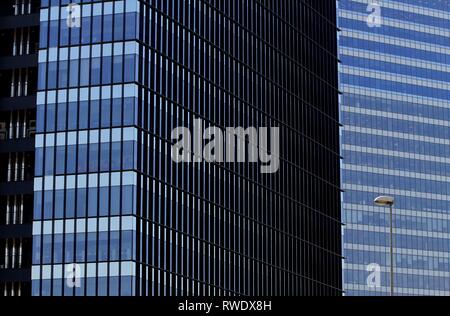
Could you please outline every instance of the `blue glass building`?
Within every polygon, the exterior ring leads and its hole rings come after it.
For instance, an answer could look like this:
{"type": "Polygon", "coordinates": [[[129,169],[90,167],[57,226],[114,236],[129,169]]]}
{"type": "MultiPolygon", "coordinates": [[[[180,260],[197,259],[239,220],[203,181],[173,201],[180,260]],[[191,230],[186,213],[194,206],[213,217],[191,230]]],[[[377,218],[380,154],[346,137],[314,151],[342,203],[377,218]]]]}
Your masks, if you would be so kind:
{"type": "Polygon", "coordinates": [[[33,237],[32,295],[135,295],[137,222],[136,218],[137,188],[137,147],[139,142],[137,124],[138,89],[137,80],[138,45],[137,41],[139,6],[137,0],[80,3],[78,8],[71,10],[68,6],[71,1],[41,1],[40,25],[39,64],[37,104],[36,166],[34,184],[35,199],[34,206],[33,237]]]}
{"type": "Polygon", "coordinates": [[[138,295],[143,296],[174,295],[338,295],[342,294],[339,126],[337,74],[336,11],[335,1],[299,0],[265,1],[141,0],[93,1],[41,0],[36,126],[36,167],[34,183],[33,253],[31,274],[33,295],[138,295]],[[260,163],[175,163],[170,156],[173,128],[184,127],[192,130],[196,118],[221,129],[228,127],[280,127],[279,172],[272,174],[260,174],[260,163]],[[79,25],[68,6],[70,1],[79,4],[79,25]]]}
{"type": "Polygon", "coordinates": [[[338,2],[340,57],[341,118],[343,124],[341,146],[344,159],[342,163],[343,203],[343,220],[346,224],[344,231],[344,288],[347,295],[389,295],[389,209],[374,206],[373,199],[379,195],[393,195],[396,200],[394,207],[394,237],[395,295],[450,295],[450,85],[450,0],[385,0],[381,1],[361,0],[343,0],[338,2]],[[381,284],[367,283],[371,272],[367,271],[367,266],[374,263],[381,267],[381,284]]]}

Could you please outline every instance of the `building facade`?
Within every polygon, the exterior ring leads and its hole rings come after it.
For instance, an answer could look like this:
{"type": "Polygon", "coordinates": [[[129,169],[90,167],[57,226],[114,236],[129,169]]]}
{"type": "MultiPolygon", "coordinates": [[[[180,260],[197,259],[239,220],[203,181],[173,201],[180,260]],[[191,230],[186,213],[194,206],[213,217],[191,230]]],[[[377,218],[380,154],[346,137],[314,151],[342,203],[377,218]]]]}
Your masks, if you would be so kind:
{"type": "Polygon", "coordinates": [[[39,1],[27,0],[5,0],[0,3],[0,135],[0,296],[31,295],[31,253],[33,206],[33,183],[35,159],[34,151],[36,119],[37,57],[37,45],[39,37],[39,1]]]}
{"type": "Polygon", "coordinates": [[[343,197],[344,245],[345,266],[344,273],[345,290],[347,295],[390,295],[389,225],[389,208],[374,207],[373,200],[380,195],[390,195],[395,197],[394,214],[394,286],[396,295],[450,295],[450,289],[450,185],[450,139],[450,66],[450,1],[392,0],[375,1],[359,0],[338,0],[340,60],[341,117],[344,127],[342,133],[342,154],[344,158],[342,166],[343,197]],[[381,282],[377,283],[373,277],[378,265],[381,270],[381,282]]]}
{"type": "Polygon", "coordinates": [[[37,104],[36,165],[35,169],[32,271],[32,295],[135,295],[140,296],[185,295],[337,295],[342,294],[341,271],[341,235],[336,23],[335,1],[180,1],[133,0],[117,1],[78,1],[74,7],[64,0],[42,0],[40,12],[39,72],[37,104]],[[198,118],[205,126],[245,128],[278,127],[280,132],[278,151],[249,143],[252,138],[243,135],[246,152],[256,145],[266,153],[276,154],[280,164],[275,173],[260,173],[261,162],[229,163],[175,163],[170,155],[174,144],[172,131],[182,126],[194,131],[198,118]]]}

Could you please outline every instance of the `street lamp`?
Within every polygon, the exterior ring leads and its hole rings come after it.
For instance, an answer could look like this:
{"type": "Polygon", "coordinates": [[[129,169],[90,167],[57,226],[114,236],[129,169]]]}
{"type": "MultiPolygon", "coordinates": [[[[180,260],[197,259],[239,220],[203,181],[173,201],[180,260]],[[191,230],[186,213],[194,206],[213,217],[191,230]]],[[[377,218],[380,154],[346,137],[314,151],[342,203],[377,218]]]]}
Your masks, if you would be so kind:
{"type": "Polygon", "coordinates": [[[394,294],[394,271],[393,250],[393,206],[395,201],[394,197],[386,196],[380,196],[375,199],[374,202],[376,205],[384,207],[389,206],[390,212],[390,284],[391,296],[395,295],[394,294]]]}

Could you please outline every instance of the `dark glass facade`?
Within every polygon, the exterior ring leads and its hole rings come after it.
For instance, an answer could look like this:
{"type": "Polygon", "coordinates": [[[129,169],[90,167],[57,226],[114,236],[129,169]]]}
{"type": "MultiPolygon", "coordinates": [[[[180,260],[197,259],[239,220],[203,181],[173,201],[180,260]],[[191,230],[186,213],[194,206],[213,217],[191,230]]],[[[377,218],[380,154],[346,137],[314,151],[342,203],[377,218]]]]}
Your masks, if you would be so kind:
{"type": "Polygon", "coordinates": [[[32,295],[130,295],[147,296],[170,295],[340,295],[342,291],[341,276],[341,247],[338,98],[337,84],[336,9],[334,1],[255,1],[138,1],[80,1],[80,27],[67,27],[67,1],[42,1],[40,17],[39,75],[37,101],[36,165],[34,191],[32,295]],[[227,127],[280,127],[279,171],[272,174],[260,174],[260,163],[174,163],[170,155],[172,145],[171,132],[181,126],[193,130],[194,119],[202,119],[206,126],[227,127]]]}
{"type": "Polygon", "coordinates": [[[37,44],[39,37],[39,1],[29,0],[5,0],[0,3],[0,156],[0,296],[18,296],[31,294],[31,255],[33,204],[33,183],[35,159],[34,150],[36,118],[37,58],[37,44]]]}

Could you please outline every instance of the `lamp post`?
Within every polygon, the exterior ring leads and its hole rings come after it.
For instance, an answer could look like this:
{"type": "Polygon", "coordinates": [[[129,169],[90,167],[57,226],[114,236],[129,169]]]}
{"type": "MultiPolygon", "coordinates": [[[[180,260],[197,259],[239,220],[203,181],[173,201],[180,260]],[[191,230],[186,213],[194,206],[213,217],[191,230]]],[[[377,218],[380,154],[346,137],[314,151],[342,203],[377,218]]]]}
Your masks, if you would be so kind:
{"type": "Polygon", "coordinates": [[[376,205],[385,207],[389,205],[390,213],[390,288],[391,296],[394,296],[394,269],[393,248],[393,209],[394,201],[395,201],[394,197],[386,196],[380,196],[375,199],[374,202],[376,205]]]}

